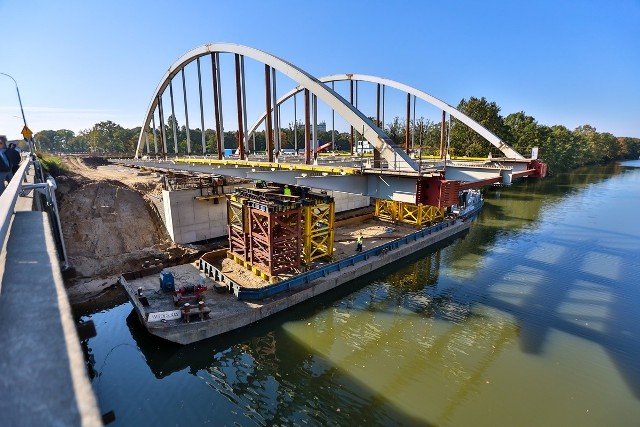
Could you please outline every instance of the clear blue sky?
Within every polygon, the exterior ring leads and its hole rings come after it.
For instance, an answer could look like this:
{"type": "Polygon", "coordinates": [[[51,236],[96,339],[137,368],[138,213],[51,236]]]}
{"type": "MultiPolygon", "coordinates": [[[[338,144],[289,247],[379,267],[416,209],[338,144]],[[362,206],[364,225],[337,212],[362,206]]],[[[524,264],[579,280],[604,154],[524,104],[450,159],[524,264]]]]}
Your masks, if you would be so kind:
{"type": "MultiPolygon", "coordinates": [[[[545,0],[529,2],[460,0],[452,1],[264,1],[135,1],[0,0],[0,15],[3,25],[0,41],[0,71],[17,79],[28,124],[34,132],[47,129],[69,129],[75,132],[92,127],[97,121],[110,120],[128,128],[140,126],[154,90],[170,64],[190,49],[212,42],[231,42],[261,49],[287,60],[315,76],[349,72],[381,76],[413,86],[454,106],[463,98],[484,97],[496,103],[504,116],[521,110],[546,125],[563,125],[571,129],[586,123],[617,136],[640,137],[640,0],[545,0]]],[[[20,137],[22,122],[14,84],[9,78],[0,75],[0,132],[12,139],[20,137]]]]}

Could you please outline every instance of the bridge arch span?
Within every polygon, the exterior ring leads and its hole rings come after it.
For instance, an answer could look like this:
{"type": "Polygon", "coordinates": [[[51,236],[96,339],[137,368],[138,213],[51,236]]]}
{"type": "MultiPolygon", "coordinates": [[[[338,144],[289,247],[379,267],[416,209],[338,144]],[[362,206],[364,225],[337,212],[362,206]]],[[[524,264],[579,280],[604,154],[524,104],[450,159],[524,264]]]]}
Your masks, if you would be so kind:
{"type": "MultiPolygon", "coordinates": [[[[435,106],[445,111],[472,129],[501,151],[507,158],[518,159],[524,159],[524,156],[518,152],[486,128],[471,118],[445,102],[425,92],[402,83],[388,79],[369,75],[359,74],[336,74],[319,78],[318,80],[323,83],[328,83],[336,81],[347,81],[349,80],[376,83],[391,87],[410,94],[435,106]]],[[[276,102],[276,106],[286,101],[290,98],[305,89],[300,86],[293,89],[281,97],[276,102]]],[[[248,130],[249,134],[255,131],[261,123],[265,120],[266,112],[248,130]]]]}
{"type": "Polygon", "coordinates": [[[313,76],[296,66],[284,60],[266,52],[253,48],[241,45],[228,43],[213,43],[198,47],[186,53],[171,65],[161,80],[153,95],[145,116],[139,137],[136,153],[137,159],[155,110],[158,105],[158,97],[163,94],[173,78],[188,64],[196,59],[212,53],[233,53],[251,58],[277,70],[298,83],[301,90],[307,89],[338,113],[352,126],[357,129],[363,129],[363,137],[380,151],[381,155],[393,169],[411,171],[418,171],[418,165],[402,150],[379,128],[367,117],[338,94],[313,76]]]}

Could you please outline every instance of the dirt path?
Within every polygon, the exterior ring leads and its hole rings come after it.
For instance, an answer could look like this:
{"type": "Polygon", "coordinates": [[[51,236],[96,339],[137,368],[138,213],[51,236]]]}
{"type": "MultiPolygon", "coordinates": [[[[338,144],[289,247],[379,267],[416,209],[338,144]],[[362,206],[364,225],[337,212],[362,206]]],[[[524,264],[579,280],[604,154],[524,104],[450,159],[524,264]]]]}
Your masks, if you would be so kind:
{"type": "Polygon", "coordinates": [[[71,303],[87,302],[114,285],[122,272],[139,269],[146,260],[156,264],[169,257],[178,257],[196,250],[177,245],[172,242],[153,204],[148,202],[148,196],[161,194],[161,177],[156,174],[125,167],[107,164],[99,159],[69,156],[62,158],[69,171],[68,175],[57,177],[58,186],[57,195],[60,207],[60,214],[67,254],[74,273],[66,280],[71,303]]]}

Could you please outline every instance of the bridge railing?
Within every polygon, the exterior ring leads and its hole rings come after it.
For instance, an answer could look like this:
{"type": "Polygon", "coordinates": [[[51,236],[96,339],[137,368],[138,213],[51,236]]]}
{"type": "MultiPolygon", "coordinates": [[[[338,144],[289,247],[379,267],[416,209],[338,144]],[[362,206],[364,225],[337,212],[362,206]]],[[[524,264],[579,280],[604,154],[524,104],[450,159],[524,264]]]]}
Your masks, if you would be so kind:
{"type": "Polygon", "coordinates": [[[69,266],[59,217],[59,213],[55,194],[56,184],[54,179],[50,176],[45,180],[39,162],[35,156],[29,153],[22,162],[19,168],[10,181],[0,196],[0,248],[3,248],[7,240],[9,229],[19,198],[28,195],[30,191],[36,191],[45,196],[46,202],[46,206],[32,206],[27,209],[46,210],[49,214],[52,221],[57,248],[61,259],[63,263],[62,267],[65,271],[69,266]],[[28,174],[32,167],[34,168],[34,183],[26,183],[28,174]]]}
{"type": "Polygon", "coordinates": [[[33,163],[30,156],[23,161],[16,173],[5,188],[3,192],[0,196],[0,248],[4,247],[9,227],[15,207],[17,201],[21,192],[25,177],[33,163]]]}

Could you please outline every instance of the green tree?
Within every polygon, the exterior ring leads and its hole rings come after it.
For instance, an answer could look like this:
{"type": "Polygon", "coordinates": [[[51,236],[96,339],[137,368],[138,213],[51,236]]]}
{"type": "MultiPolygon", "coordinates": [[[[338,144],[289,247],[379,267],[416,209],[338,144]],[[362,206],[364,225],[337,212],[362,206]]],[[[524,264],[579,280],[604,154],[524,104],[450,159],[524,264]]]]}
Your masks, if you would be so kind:
{"type": "Polygon", "coordinates": [[[44,151],[56,151],[55,144],[55,137],[56,131],[52,130],[44,130],[39,132],[34,135],[34,139],[36,143],[37,148],[44,151]]]}
{"type": "Polygon", "coordinates": [[[596,131],[596,128],[587,124],[574,129],[574,133],[582,138],[587,143],[582,147],[583,151],[583,162],[586,163],[607,162],[619,158],[619,144],[617,140],[612,134],[606,133],[601,134],[596,131]]]}
{"type": "Polygon", "coordinates": [[[619,148],[620,157],[626,159],[638,159],[640,156],[640,138],[622,137],[624,138],[618,138],[619,148]]]}
{"type": "Polygon", "coordinates": [[[39,132],[34,135],[34,139],[38,148],[43,150],[52,152],[54,151],[67,152],[72,151],[71,144],[75,136],[74,132],[66,129],[61,129],[59,130],[47,130],[39,132]]]}
{"type": "Polygon", "coordinates": [[[405,121],[400,119],[399,117],[395,117],[388,125],[388,126],[385,130],[385,132],[393,142],[400,146],[404,146],[405,137],[406,131],[405,121]]]}
{"type": "Polygon", "coordinates": [[[415,132],[415,140],[417,146],[421,147],[422,151],[421,155],[426,156],[435,155],[439,155],[440,139],[440,124],[423,117],[416,120],[414,132],[415,132]]]}
{"type": "Polygon", "coordinates": [[[533,147],[539,147],[542,142],[547,136],[544,132],[544,127],[539,126],[537,121],[531,116],[526,115],[523,111],[514,113],[507,116],[504,121],[505,125],[508,126],[512,139],[511,146],[517,151],[526,157],[530,154],[533,147]]]}
{"type": "Polygon", "coordinates": [[[124,142],[122,138],[125,134],[124,130],[121,126],[109,121],[104,121],[96,124],[92,127],[88,134],[87,140],[90,150],[94,152],[100,153],[119,154],[124,153],[124,142]]]}
{"type": "MultiPolygon", "coordinates": [[[[479,98],[472,97],[467,101],[463,98],[456,108],[477,122],[507,143],[512,139],[509,129],[500,113],[500,109],[495,102],[488,102],[485,97],[479,98]]],[[[450,154],[461,156],[486,156],[491,148],[490,144],[480,135],[459,120],[452,118],[450,137],[450,154]]]]}

